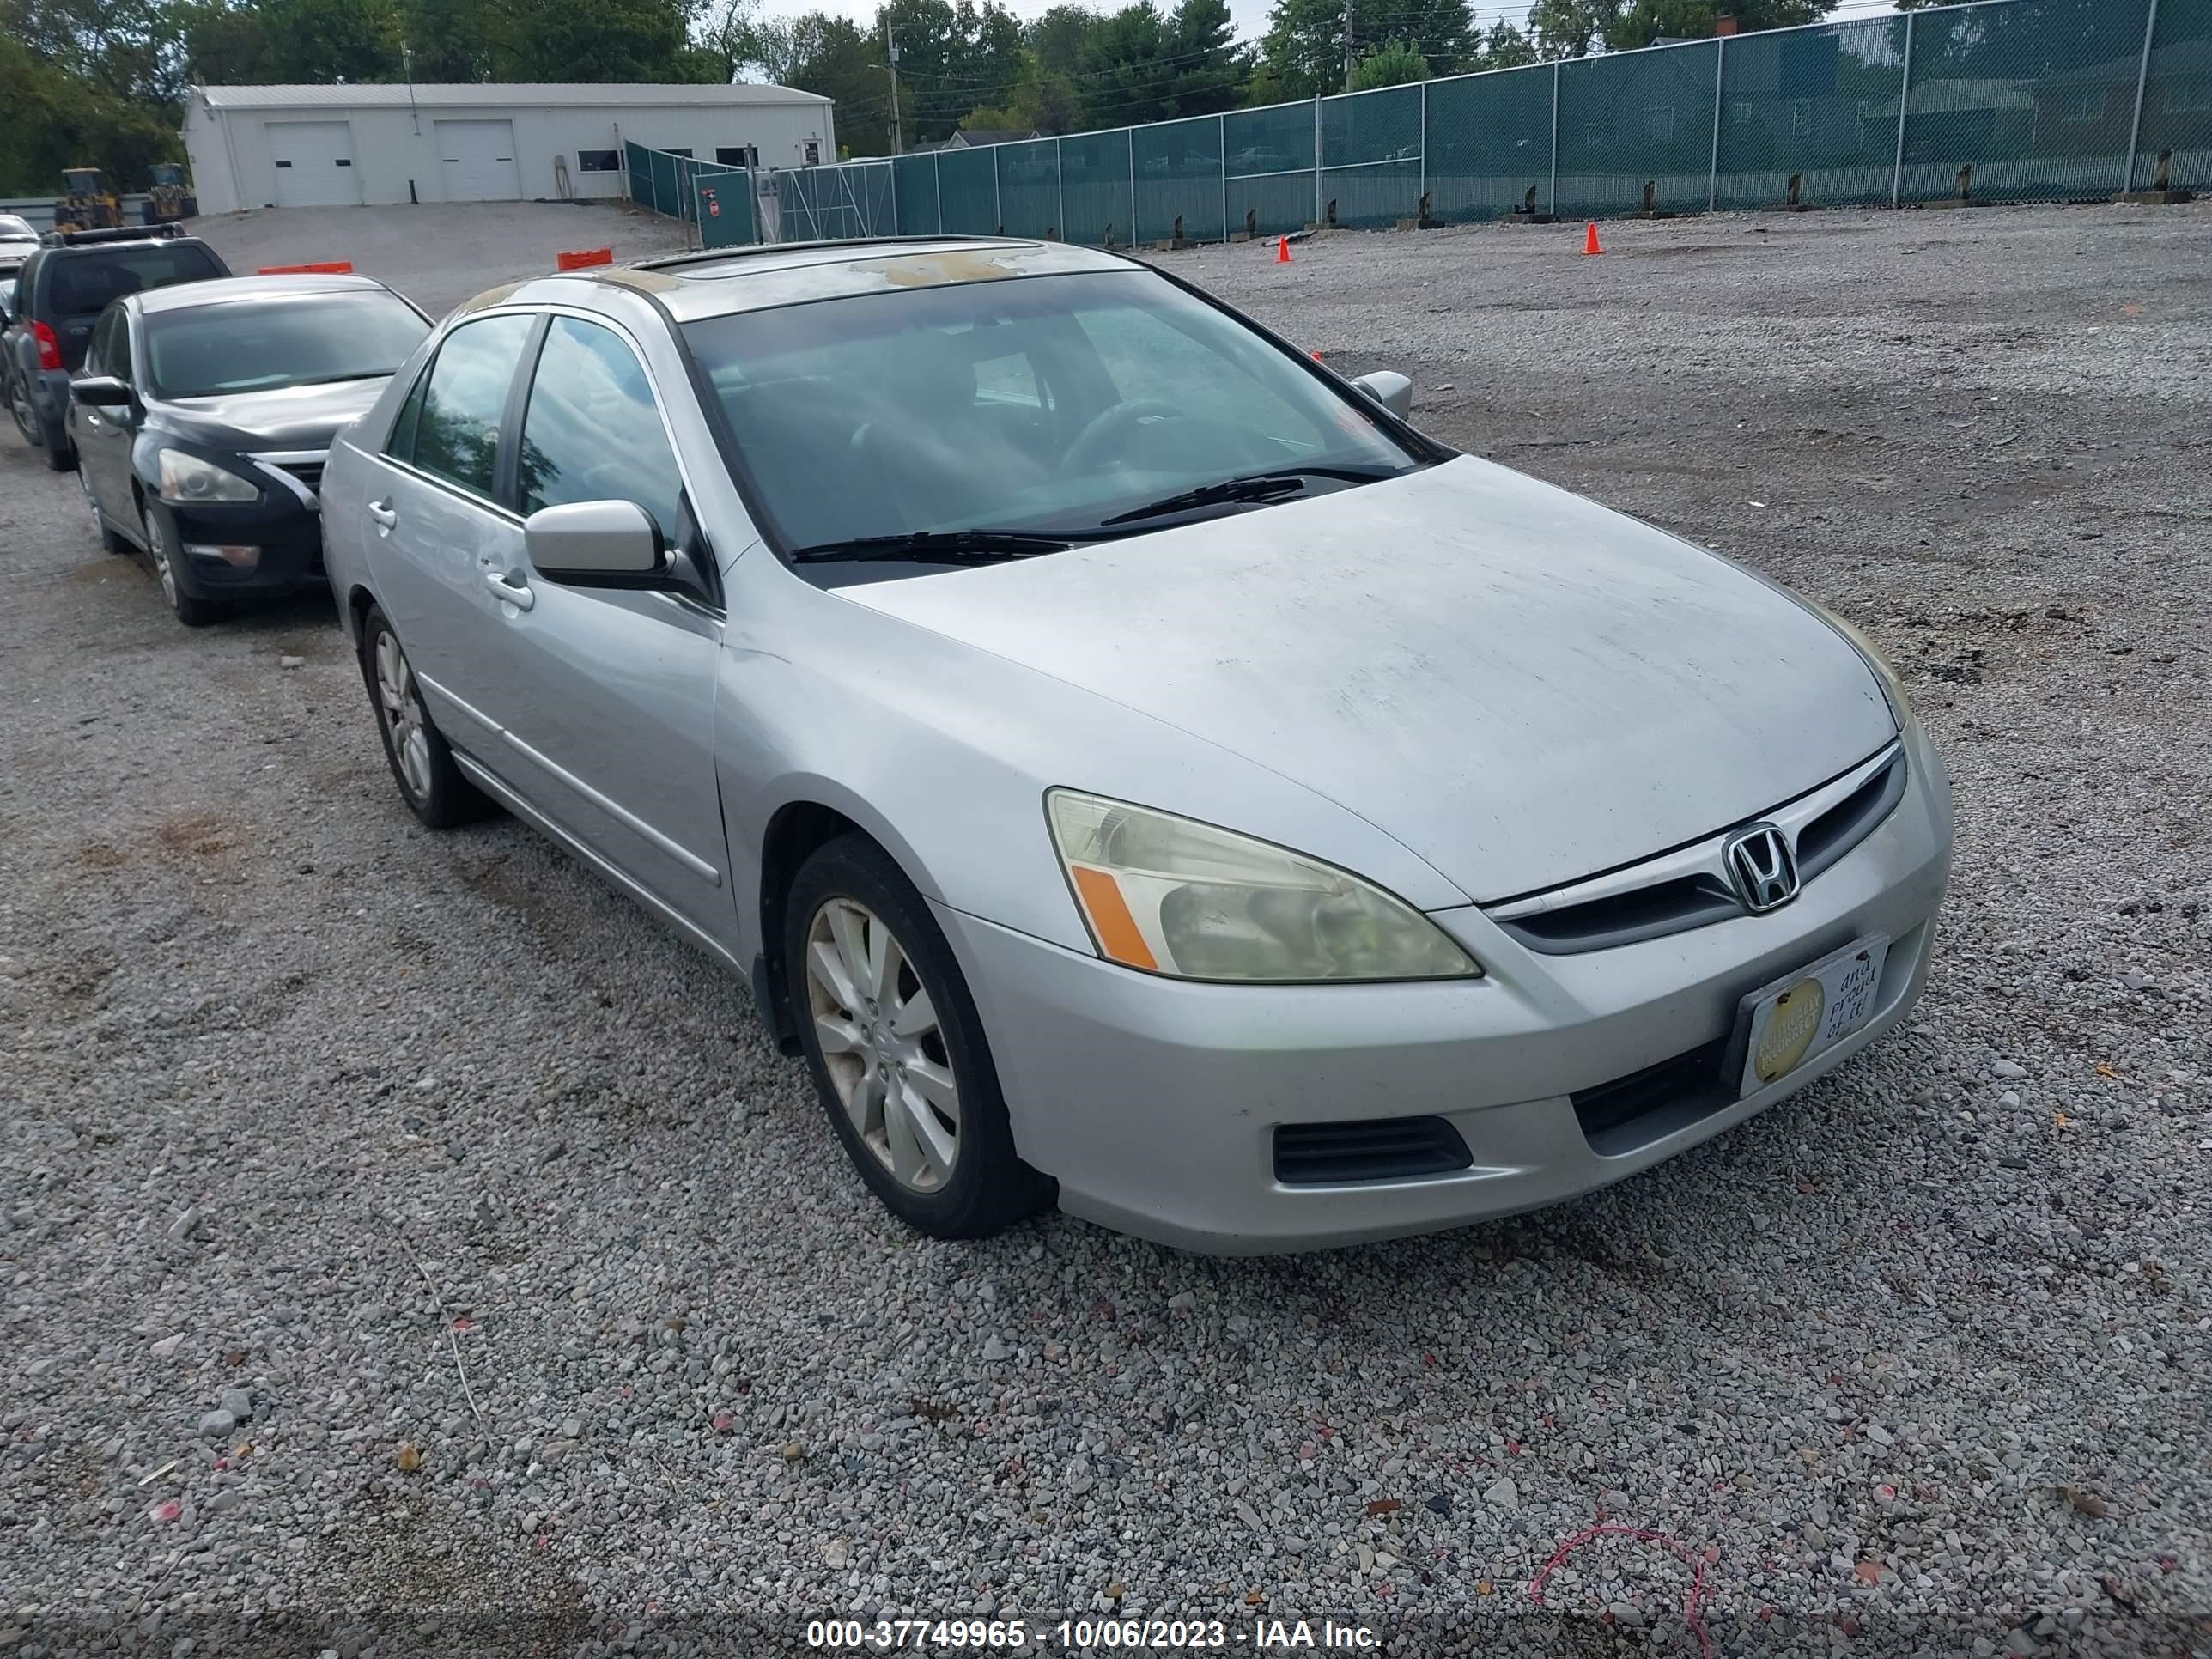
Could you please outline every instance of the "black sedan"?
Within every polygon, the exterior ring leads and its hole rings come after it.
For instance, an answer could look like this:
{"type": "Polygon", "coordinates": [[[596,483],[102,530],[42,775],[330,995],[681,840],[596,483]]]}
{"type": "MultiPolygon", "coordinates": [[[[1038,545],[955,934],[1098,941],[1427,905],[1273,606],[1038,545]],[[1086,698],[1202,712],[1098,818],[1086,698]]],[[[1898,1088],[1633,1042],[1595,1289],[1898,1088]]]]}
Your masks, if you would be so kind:
{"type": "Polygon", "coordinates": [[[431,325],[416,307],[372,279],[346,275],[223,278],[149,290],[119,298],[103,313],[71,389],[70,431],[80,457],[80,478],[109,551],[144,549],[179,618],[190,627],[215,621],[238,601],[324,583],[319,489],[323,459],[335,434],[368,409],[431,325]]]}

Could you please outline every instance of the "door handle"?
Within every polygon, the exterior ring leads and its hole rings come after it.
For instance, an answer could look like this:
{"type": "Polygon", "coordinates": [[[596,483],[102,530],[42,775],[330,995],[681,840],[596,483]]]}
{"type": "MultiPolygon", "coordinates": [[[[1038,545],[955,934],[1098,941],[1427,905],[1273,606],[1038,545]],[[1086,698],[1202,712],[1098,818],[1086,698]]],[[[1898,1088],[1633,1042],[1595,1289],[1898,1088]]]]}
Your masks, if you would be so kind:
{"type": "Polygon", "coordinates": [[[534,606],[534,594],[528,586],[510,582],[504,573],[488,569],[483,573],[487,585],[499,599],[526,611],[534,606]]]}
{"type": "Polygon", "coordinates": [[[398,522],[398,513],[386,502],[370,501],[367,506],[368,514],[379,527],[380,532],[388,532],[398,522]]]}

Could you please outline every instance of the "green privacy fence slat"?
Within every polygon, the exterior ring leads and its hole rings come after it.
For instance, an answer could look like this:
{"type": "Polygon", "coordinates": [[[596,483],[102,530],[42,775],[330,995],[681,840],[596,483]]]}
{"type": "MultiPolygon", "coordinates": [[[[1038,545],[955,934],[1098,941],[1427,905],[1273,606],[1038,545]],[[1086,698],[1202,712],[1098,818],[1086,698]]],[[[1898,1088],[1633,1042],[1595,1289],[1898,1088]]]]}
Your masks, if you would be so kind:
{"type": "Polygon", "coordinates": [[[650,156],[650,183],[654,210],[672,217],[683,217],[676,191],[678,157],[656,150],[650,156]]]}
{"type": "Polygon", "coordinates": [[[1109,240],[1125,246],[1132,241],[1131,132],[1123,131],[1071,136],[1059,140],[1059,159],[1066,222],[1062,231],[1066,240],[1099,246],[1109,240]]]}
{"type": "Polygon", "coordinates": [[[1771,208],[1787,204],[1790,178],[1798,178],[1801,204],[1822,206],[1888,203],[1894,184],[1899,98],[1904,82],[1905,21],[1897,18],[1872,18],[1826,27],[1738,37],[1725,42],[1715,206],[1741,209],[1771,208]]]}
{"type": "Polygon", "coordinates": [[[1313,107],[1308,103],[1302,103],[1230,112],[1224,120],[1229,173],[1233,176],[1252,176],[1311,169],[1315,163],[1313,107]]]}
{"type": "Polygon", "coordinates": [[[1231,226],[1235,231],[1252,230],[1263,238],[1301,230],[1315,218],[1315,176],[1310,170],[1293,173],[1231,178],[1226,181],[1231,226]]]}
{"type": "Polygon", "coordinates": [[[692,182],[695,198],[694,222],[699,226],[702,247],[711,248],[750,245],[756,240],[750,178],[743,169],[700,167],[695,171],[692,182]]]}
{"type": "Polygon", "coordinates": [[[1422,88],[1408,86],[1323,99],[1321,105],[1322,199],[1324,221],[1334,203],[1337,225],[1374,228],[1414,214],[1422,189],[1422,88]]]}
{"type": "Polygon", "coordinates": [[[1223,120],[1209,116],[1133,128],[1131,132],[1135,170],[1134,234],[1139,243],[1171,238],[1179,219],[1186,238],[1218,241],[1223,236],[1223,120]]]}
{"type": "MultiPolygon", "coordinates": [[[[1657,207],[1674,212],[1784,206],[1795,178],[1801,205],[1911,204],[1954,198],[1967,167],[1974,201],[2093,200],[2153,185],[2165,155],[2172,189],[2212,188],[2212,0],[1971,0],[1962,5],[1630,52],[1127,129],[770,174],[776,217],[745,201],[747,230],[769,241],[895,233],[1052,235],[1096,245],[1184,236],[1209,240],[1251,228],[1265,236],[1298,228],[1334,204],[1338,224],[1380,227],[1416,213],[1425,192],[1437,219],[1498,217],[1526,203],[1574,218],[1637,210],[1648,181],[1657,207]]],[[[697,184],[715,170],[630,143],[624,151],[632,198],[657,211],[702,223],[697,184]]]]}
{"type": "Polygon", "coordinates": [[[2170,181],[2172,189],[2212,190],[2212,0],[2160,0],[2130,186],[2142,191],[2154,187],[2161,155],[2171,151],[2170,181]]]}
{"type": "Polygon", "coordinates": [[[1718,43],[1702,42],[1564,62],[1560,66],[1558,97],[1558,211],[1580,218],[1640,210],[1644,185],[1654,184],[1656,205],[1674,211],[1705,209],[1709,198],[1718,43]]]}
{"type": "Polygon", "coordinates": [[[1958,170],[1971,164],[1972,197],[1995,200],[2068,200],[2116,194],[2123,188],[2128,165],[2128,145],[2150,0],[2032,0],[2032,3],[1949,9],[1914,16],[1900,193],[1906,201],[1955,195],[1958,170]]]}
{"type": "Polygon", "coordinates": [[[936,153],[944,231],[952,234],[993,234],[997,233],[999,206],[995,161],[990,147],[973,149],[945,150],[936,153]]]}
{"type": "Polygon", "coordinates": [[[1538,209],[1551,210],[1553,70],[1548,64],[1431,82],[1427,89],[1425,143],[1428,186],[1436,216],[1449,219],[1491,218],[1523,206],[1533,187],[1538,209]]]}
{"type": "Polygon", "coordinates": [[[1057,236],[1060,211],[1056,140],[1004,144],[993,149],[998,168],[997,181],[1001,216],[1006,235],[1036,237],[1057,236]]]}
{"type": "Polygon", "coordinates": [[[937,234],[942,229],[938,218],[936,166],[933,155],[924,155],[897,157],[892,163],[895,211],[901,233],[905,234],[937,234]]]}

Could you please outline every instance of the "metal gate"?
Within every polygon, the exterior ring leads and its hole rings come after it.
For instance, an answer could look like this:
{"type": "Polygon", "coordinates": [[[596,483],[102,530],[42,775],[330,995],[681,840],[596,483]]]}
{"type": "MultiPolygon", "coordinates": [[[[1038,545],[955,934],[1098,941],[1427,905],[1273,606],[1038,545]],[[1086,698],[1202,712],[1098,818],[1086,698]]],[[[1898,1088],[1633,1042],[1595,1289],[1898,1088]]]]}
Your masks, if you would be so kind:
{"type": "Polygon", "coordinates": [[[897,233],[891,162],[883,161],[774,171],[772,179],[777,206],[777,225],[763,239],[794,242],[889,235],[897,233]]]}
{"type": "Polygon", "coordinates": [[[752,174],[744,168],[696,171],[692,179],[694,219],[698,228],[701,247],[708,249],[753,244],[756,240],[752,174]]]}

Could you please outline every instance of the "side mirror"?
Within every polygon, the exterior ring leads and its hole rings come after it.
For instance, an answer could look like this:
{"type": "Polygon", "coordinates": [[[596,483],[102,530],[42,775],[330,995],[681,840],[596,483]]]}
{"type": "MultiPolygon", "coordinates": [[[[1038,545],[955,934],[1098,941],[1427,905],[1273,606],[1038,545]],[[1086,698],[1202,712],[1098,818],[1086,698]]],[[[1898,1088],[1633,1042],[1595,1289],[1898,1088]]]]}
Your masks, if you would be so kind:
{"type": "Polygon", "coordinates": [[[547,507],[529,516],[524,525],[526,553],[532,568],[548,577],[589,581],[593,579],[634,580],[653,576],[664,568],[662,540],[649,513],[629,501],[608,500],[547,507]]]}
{"type": "Polygon", "coordinates": [[[108,376],[91,376],[73,380],[70,386],[70,393],[74,402],[91,407],[106,409],[128,408],[132,401],[131,389],[119,379],[108,376]]]}
{"type": "Polygon", "coordinates": [[[1401,420],[1410,418],[1413,397],[1413,383],[1407,376],[1393,371],[1378,371],[1357,378],[1352,384],[1401,420]]]}

